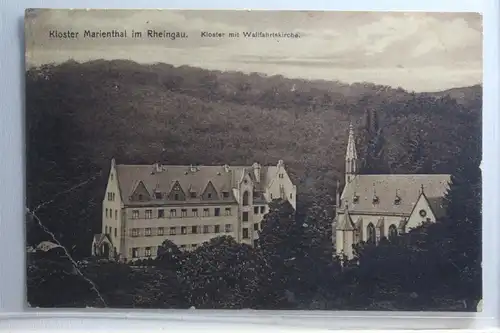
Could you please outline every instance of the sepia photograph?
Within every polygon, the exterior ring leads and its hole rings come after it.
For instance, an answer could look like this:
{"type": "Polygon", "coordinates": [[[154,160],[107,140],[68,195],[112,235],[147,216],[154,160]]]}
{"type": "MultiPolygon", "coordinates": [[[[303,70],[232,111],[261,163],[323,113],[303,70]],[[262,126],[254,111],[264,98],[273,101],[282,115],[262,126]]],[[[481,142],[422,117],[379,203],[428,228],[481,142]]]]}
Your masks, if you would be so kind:
{"type": "Polygon", "coordinates": [[[482,16],[477,13],[203,10],[113,10],[27,9],[25,18],[26,154],[26,242],[27,306],[31,308],[211,309],[369,311],[437,311],[476,312],[482,310],[482,28],[482,16]]]}

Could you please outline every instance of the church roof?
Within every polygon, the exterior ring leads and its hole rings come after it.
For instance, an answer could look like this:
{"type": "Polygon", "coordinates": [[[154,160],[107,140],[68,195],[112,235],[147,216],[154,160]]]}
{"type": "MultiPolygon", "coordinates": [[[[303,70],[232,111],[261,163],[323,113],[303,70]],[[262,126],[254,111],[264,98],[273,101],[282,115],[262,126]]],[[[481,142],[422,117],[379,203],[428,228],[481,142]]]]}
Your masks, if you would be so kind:
{"type": "Polygon", "coordinates": [[[375,213],[401,215],[409,215],[418,199],[422,190],[439,212],[442,213],[442,199],[449,187],[450,175],[440,174],[421,174],[419,175],[413,174],[399,175],[356,175],[351,182],[347,183],[342,194],[342,204],[348,204],[350,213],[375,213]],[[400,200],[397,203],[396,199],[398,196],[400,200]],[[373,200],[375,196],[378,200],[373,200]]]}
{"type": "MultiPolygon", "coordinates": [[[[254,175],[252,166],[197,166],[175,165],[163,165],[158,168],[154,165],[119,165],[114,166],[116,167],[117,178],[121,195],[124,204],[131,204],[130,197],[139,183],[142,182],[147,191],[152,195],[155,190],[162,193],[169,193],[177,181],[189,200],[196,200],[189,198],[189,189],[196,190],[198,195],[206,189],[210,181],[219,194],[224,191],[229,192],[232,188],[236,188],[244,173],[249,174],[253,182],[257,181],[254,175]]],[[[259,182],[255,183],[255,187],[257,191],[261,191],[268,186],[271,180],[275,178],[278,168],[277,166],[261,166],[259,182]]],[[[226,201],[235,201],[231,193],[228,199],[223,199],[226,201]]]]}

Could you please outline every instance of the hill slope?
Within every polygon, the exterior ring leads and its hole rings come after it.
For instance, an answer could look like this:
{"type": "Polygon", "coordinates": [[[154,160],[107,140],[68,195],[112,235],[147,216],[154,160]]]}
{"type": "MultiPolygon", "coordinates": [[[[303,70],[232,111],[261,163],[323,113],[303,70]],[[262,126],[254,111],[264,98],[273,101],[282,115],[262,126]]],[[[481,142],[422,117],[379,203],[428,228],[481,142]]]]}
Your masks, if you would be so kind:
{"type": "Polygon", "coordinates": [[[40,213],[48,225],[57,230],[68,243],[76,242],[81,252],[88,252],[90,235],[100,227],[100,203],[111,157],[115,157],[119,163],[152,163],[159,160],[167,164],[250,164],[256,161],[265,164],[274,164],[283,159],[298,187],[299,208],[309,207],[315,201],[330,211],[337,178],[342,179],[348,122],[352,120],[359,129],[360,143],[366,142],[365,115],[367,110],[375,112],[383,133],[383,163],[389,172],[411,172],[407,155],[416,134],[426,142],[425,156],[432,161],[432,173],[451,172],[454,154],[464,140],[480,138],[481,104],[480,88],[472,87],[431,94],[417,94],[367,83],[348,85],[337,82],[294,80],[276,76],[268,77],[257,74],[225,73],[183,66],[178,68],[165,64],[143,65],[127,61],[100,61],[81,64],[74,62],[28,70],[26,80],[27,90],[26,101],[28,136],[28,203],[31,207],[101,172],[98,179],[60,199],[40,213]]]}

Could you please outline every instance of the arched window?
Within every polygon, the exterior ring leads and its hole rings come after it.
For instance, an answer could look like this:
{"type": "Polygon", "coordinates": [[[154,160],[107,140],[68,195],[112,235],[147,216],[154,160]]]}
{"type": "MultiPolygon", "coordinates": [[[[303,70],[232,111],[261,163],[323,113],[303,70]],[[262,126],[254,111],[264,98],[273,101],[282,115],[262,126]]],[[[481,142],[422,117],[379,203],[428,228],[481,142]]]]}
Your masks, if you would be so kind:
{"type": "Polygon", "coordinates": [[[369,223],[367,227],[367,243],[374,244],[376,243],[376,235],[375,226],[371,223],[369,223]]]}
{"type": "Polygon", "coordinates": [[[389,240],[391,240],[391,241],[395,239],[398,235],[397,228],[393,223],[391,226],[390,224],[388,235],[389,233],[389,240]]]}
{"type": "Polygon", "coordinates": [[[243,195],[243,206],[248,206],[249,204],[249,192],[247,191],[245,191],[243,195]]]}

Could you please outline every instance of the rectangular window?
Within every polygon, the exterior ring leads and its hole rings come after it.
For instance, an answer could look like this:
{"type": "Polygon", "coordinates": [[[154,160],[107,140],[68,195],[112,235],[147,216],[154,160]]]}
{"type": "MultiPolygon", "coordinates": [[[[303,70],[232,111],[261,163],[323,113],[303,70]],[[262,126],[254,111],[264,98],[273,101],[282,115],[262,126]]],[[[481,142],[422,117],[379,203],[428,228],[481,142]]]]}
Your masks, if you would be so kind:
{"type": "Polygon", "coordinates": [[[215,225],[214,228],[214,233],[220,233],[220,225],[215,225]]]}
{"type": "Polygon", "coordinates": [[[115,210],[115,220],[119,219],[118,218],[118,212],[119,211],[115,210]]]}
{"type": "Polygon", "coordinates": [[[260,213],[263,214],[265,213],[265,206],[261,206],[260,209],[260,213]]]}
{"type": "Polygon", "coordinates": [[[208,193],[207,196],[207,198],[210,198],[208,199],[212,198],[212,193],[208,193]]]}
{"type": "Polygon", "coordinates": [[[145,211],[145,218],[148,219],[152,219],[152,210],[149,209],[145,211]]]}
{"type": "Polygon", "coordinates": [[[139,217],[139,210],[133,210],[132,213],[132,219],[138,219],[139,217]]]}
{"type": "Polygon", "coordinates": [[[249,218],[249,216],[248,212],[243,212],[242,217],[242,221],[244,222],[248,222],[249,218]]]}
{"type": "Polygon", "coordinates": [[[115,201],[115,193],[112,193],[112,201],[115,201]]]}
{"type": "Polygon", "coordinates": [[[225,232],[231,232],[232,230],[232,225],[230,224],[226,224],[225,227],[225,232]]]}
{"type": "Polygon", "coordinates": [[[108,208],[106,208],[105,213],[106,219],[108,216],[108,210],[109,212],[108,208]]]}
{"type": "Polygon", "coordinates": [[[112,218],[113,216],[112,212],[114,211],[111,209],[109,210],[110,216],[108,217],[112,218]]]}
{"type": "Polygon", "coordinates": [[[179,199],[179,195],[177,192],[174,196],[174,200],[178,201],[179,199]]]}
{"type": "Polygon", "coordinates": [[[111,192],[109,192],[107,193],[108,201],[112,201],[112,197],[111,192]]]}
{"type": "Polygon", "coordinates": [[[198,232],[198,227],[196,226],[192,226],[191,229],[191,233],[193,234],[197,234],[198,232]]]}
{"type": "Polygon", "coordinates": [[[284,178],[283,174],[279,174],[279,178],[284,178]]]}
{"type": "Polygon", "coordinates": [[[176,227],[170,227],[170,235],[176,235],[176,227]]]}
{"type": "Polygon", "coordinates": [[[230,216],[231,214],[231,208],[225,208],[225,214],[226,216],[230,216]]]}
{"type": "Polygon", "coordinates": [[[203,226],[203,233],[209,233],[209,227],[210,226],[207,225],[203,226]]]}
{"type": "Polygon", "coordinates": [[[215,208],[214,211],[214,216],[220,216],[220,208],[215,208]]]}
{"type": "Polygon", "coordinates": [[[225,191],[223,193],[223,198],[229,198],[229,192],[225,191]]]}
{"type": "Polygon", "coordinates": [[[291,200],[292,198],[293,200],[293,194],[291,192],[289,196],[291,200]]]}
{"type": "Polygon", "coordinates": [[[139,232],[138,228],[133,228],[132,231],[132,237],[137,237],[139,236],[139,232]]]}
{"type": "Polygon", "coordinates": [[[165,214],[164,209],[159,209],[158,212],[158,218],[164,218],[165,216],[165,214]]]}
{"type": "Polygon", "coordinates": [[[159,227],[157,232],[158,236],[163,236],[164,234],[164,229],[163,227],[159,227]]]}
{"type": "Polygon", "coordinates": [[[191,247],[193,248],[195,248],[199,245],[197,244],[192,244],[191,247]]]}
{"type": "Polygon", "coordinates": [[[108,228],[109,227],[105,226],[105,234],[108,234],[108,228]]]}
{"type": "Polygon", "coordinates": [[[243,239],[248,239],[249,237],[249,232],[248,228],[243,228],[243,239]]]}
{"type": "Polygon", "coordinates": [[[190,197],[192,198],[196,198],[197,196],[196,192],[190,192],[190,197]]]}
{"type": "Polygon", "coordinates": [[[171,209],[170,212],[170,217],[176,217],[176,209],[171,209]]]}
{"type": "Polygon", "coordinates": [[[145,236],[151,236],[151,228],[145,228],[145,236]]]}
{"type": "Polygon", "coordinates": [[[186,217],[187,215],[187,209],[181,209],[181,217],[186,217]]]}
{"type": "Polygon", "coordinates": [[[152,251],[151,252],[151,247],[146,247],[145,250],[145,256],[147,257],[151,257],[152,251]]]}
{"type": "Polygon", "coordinates": [[[254,208],[254,214],[259,214],[259,208],[260,207],[256,206],[254,208]]]}
{"type": "Polygon", "coordinates": [[[116,239],[117,235],[117,228],[114,228],[114,236],[116,239]]]}
{"type": "Polygon", "coordinates": [[[182,228],[181,226],[181,234],[185,235],[186,233],[187,235],[187,227],[183,226],[182,228]]]}
{"type": "Polygon", "coordinates": [[[194,217],[198,217],[198,209],[194,208],[196,209],[192,209],[192,214],[194,217]]]}
{"type": "Polygon", "coordinates": [[[258,223],[254,223],[254,231],[258,231],[259,229],[259,224],[258,223]]]}
{"type": "Polygon", "coordinates": [[[256,247],[258,247],[258,240],[254,240],[253,242],[253,246],[256,247]]]}
{"type": "Polygon", "coordinates": [[[209,209],[207,208],[206,207],[203,211],[203,216],[208,217],[209,215],[209,209]]]}
{"type": "Polygon", "coordinates": [[[138,258],[139,256],[139,248],[132,248],[132,257],[134,258],[138,258]]]}

